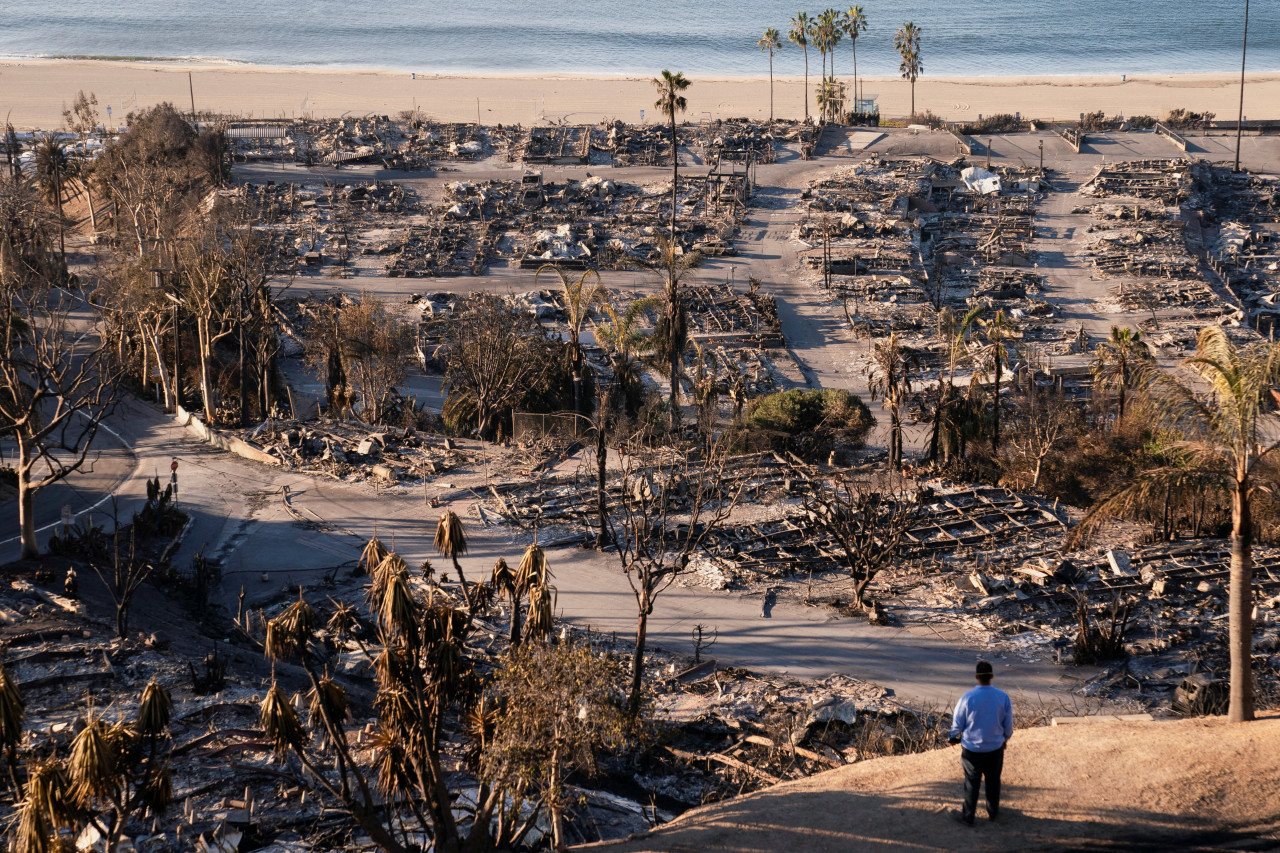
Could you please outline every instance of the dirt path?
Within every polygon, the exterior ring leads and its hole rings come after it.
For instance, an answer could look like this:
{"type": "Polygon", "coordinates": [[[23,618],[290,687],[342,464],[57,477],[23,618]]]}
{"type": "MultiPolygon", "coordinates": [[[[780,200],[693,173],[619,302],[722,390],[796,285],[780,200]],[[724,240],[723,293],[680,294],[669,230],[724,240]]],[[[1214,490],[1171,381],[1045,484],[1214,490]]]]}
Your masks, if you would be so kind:
{"type": "Polygon", "coordinates": [[[1220,718],[1151,722],[1096,722],[1016,731],[1006,753],[1000,822],[989,823],[980,804],[978,825],[970,829],[953,821],[948,812],[958,807],[961,790],[959,747],[863,762],[690,812],[644,838],[589,847],[621,853],[690,853],[697,851],[844,853],[848,851],[945,851],[1126,850],[1130,851],[1280,849],[1280,715],[1273,713],[1254,723],[1230,726],[1220,718]]]}

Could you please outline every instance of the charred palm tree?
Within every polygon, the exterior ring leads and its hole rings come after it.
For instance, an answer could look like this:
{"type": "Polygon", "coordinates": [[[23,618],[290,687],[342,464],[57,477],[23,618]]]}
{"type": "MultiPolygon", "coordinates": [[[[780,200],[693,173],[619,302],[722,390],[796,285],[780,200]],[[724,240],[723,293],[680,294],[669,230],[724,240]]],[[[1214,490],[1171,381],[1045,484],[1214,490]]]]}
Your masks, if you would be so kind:
{"type": "Polygon", "coordinates": [[[467,552],[468,546],[464,530],[459,516],[450,509],[445,509],[438,522],[434,539],[434,546],[439,554],[451,560],[457,574],[463,598],[473,618],[475,609],[473,597],[458,559],[459,556],[467,552]]]}

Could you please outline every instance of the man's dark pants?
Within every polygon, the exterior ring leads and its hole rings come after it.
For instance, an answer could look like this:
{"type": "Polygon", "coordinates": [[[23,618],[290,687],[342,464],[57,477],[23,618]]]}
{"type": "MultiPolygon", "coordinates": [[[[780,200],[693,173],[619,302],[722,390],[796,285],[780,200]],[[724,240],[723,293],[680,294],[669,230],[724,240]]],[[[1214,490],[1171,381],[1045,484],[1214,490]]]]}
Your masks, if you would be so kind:
{"type": "Polygon", "coordinates": [[[962,764],[964,775],[964,800],[962,812],[965,819],[969,821],[974,820],[979,793],[979,788],[984,776],[986,781],[986,796],[989,815],[994,817],[999,811],[1001,775],[1003,762],[1004,746],[996,750],[985,752],[979,752],[962,749],[962,764]]]}

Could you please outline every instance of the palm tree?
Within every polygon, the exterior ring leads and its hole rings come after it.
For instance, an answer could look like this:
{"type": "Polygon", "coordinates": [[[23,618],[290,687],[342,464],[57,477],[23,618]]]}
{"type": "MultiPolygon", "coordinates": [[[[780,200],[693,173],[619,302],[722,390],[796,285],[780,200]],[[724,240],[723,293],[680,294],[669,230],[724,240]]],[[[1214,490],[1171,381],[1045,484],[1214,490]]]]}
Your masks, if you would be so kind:
{"type": "Polygon", "coordinates": [[[833,77],[826,77],[818,89],[817,101],[823,121],[838,122],[839,115],[843,108],[845,101],[844,84],[838,81],[833,77]]]}
{"type": "Polygon", "coordinates": [[[921,29],[912,22],[907,22],[895,33],[894,44],[901,57],[900,70],[902,78],[908,80],[911,85],[911,116],[915,117],[915,110],[914,89],[916,81],[923,70],[921,55],[920,40],[921,29]]]}
{"type": "Polygon", "coordinates": [[[439,554],[450,559],[458,576],[463,598],[467,603],[470,617],[474,616],[475,609],[472,595],[457,557],[466,553],[468,549],[465,533],[460,518],[450,509],[445,509],[439,519],[434,539],[434,546],[439,554]]]}
{"type": "Polygon", "coordinates": [[[664,69],[659,77],[652,81],[659,94],[655,107],[669,119],[671,136],[673,176],[671,206],[670,232],[673,243],[676,239],[676,199],[678,180],[678,153],[676,129],[676,114],[685,112],[687,108],[687,100],[681,93],[689,87],[690,83],[681,72],[672,73],[664,69]]]}
{"type": "Polygon", "coordinates": [[[760,51],[768,53],[769,59],[770,87],[770,123],[774,119],[773,74],[772,67],[774,55],[781,50],[782,44],[779,33],[776,28],[770,27],[765,30],[761,38],[756,44],[760,51]]]}
{"type": "Polygon", "coordinates": [[[892,333],[887,341],[875,343],[872,363],[867,372],[872,399],[882,398],[889,407],[890,421],[890,466],[900,469],[903,457],[901,407],[910,391],[911,374],[918,366],[918,360],[914,353],[900,345],[896,333],[892,333]]]}
{"type": "Polygon", "coordinates": [[[939,368],[939,389],[930,444],[929,459],[936,459],[941,445],[944,458],[949,460],[953,452],[962,456],[971,421],[972,406],[957,393],[955,387],[955,373],[960,364],[967,356],[967,345],[971,330],[986,306],[979,304],[970,309],[963,317],[958,319],[949,307],[945,307],[938,313],[937,338],[946,349],[945,373],[941,364],[939,368]]]}
{"type": "Polygon", "coordinates": [[[845,34],[849,37],[853,54],[854,72],[854,94],[855,106],[859,111],[861,95],[858,86],[857,64],[856,57],[856,42],[858,38],[867,29],[867,19],[862,6],[853,6],[844,14],[843,27],[845,34]]]}
{"type": "Polygon", "coordinates": [[[36,179],[42,193],[49,202],[55,206],[58,216],[60,252],[64,266],[66,261],[65,244],[65,220],[63,210],[64,180],[68,167],[68,160],[65,150],[52,134],[45,134],[35,148],[36,179]]]}
{"type": "Polygon", "coordinates": [[[606,303],[602,306],[608,322],[597,322],[594,327],[596,339],[609,353],[616,387],[620,394],[620,400],[627,415],[632,418],[638,413],[641,400],[642,385],[640,361],[637,356],[653,349],[652,337],[637,328],[639,321],[646,313],[662,304],[662,298],[651,296],[629,302],[621,313],[613,305],[606,303]]]}
{"type": "Polygon", "coordinates": [[[661,272],[664,276],[663,311],[658,320],[654,335],[654,349],[661,367],[666,369],[670,383],[669,401],[671,430],[678,430],[680,417],[678,397],[682,372],[684,353],[688,343],[687,309],[680,286],[691,267],[694,256],[677,254],[676,243],[662,239],[659,243],[661,272]]]}
{"type": "Polygon", "coordinates": [[[829,75],[834,77],[834,66],[835,50],[843,34],[842,19],[840,14],[836,9],[830,8],[823,11],[819,17],[819,26],[826,49],[830,55],[830,68],[829,75]]]}
{"type": "Polygon", "coordinates": [[[1091,368],[1096,388],[1104,392],[1114,388],[1118,393],[1118,422],[1124,419],[1126,407],[1127,391],[1132,384],[1136,372],[1144,368],[1151,359],[1151,354],[1139,331],[1111,326],[1109,339],[1098,345],[1091,368]]]}
{"type": "Polygon", "coordinates": [[[1000,438],[1000,389],[1003,372],[1010,364],[1013,354],[1013,341],[1019,337],[1016,327],[1012,321],[1007,318],[1003,310],[998,310],[993,318],[989,320],[978,319],[977,325],[985,342],[979,352],[978,358],[984,365],[984,374],[988,368],[994,380],[993,395],[993,414],[992,451],[998,451],[1000,438]]]}
{"type": "Polygon", "coordinates": [[[513,648],[520,646],[522,637],[545,638],[549,633],[552,625],[554,588],[550,584],[551,576],[543,549],[535,542],[528,546],[516,570],[512,571],[504,559],[500,557],[495,564],[492,577],[492,588],[509,599],[512,609],[509,626],[509,641],[513,648]],[[522,628],[521,601],[525,596],[529,599],[528,623],[522,628]]]}
{"type": "Polygon", "coordinates": [[[528,546],[517,568],[515,575],[515,586],[528,596],[529,602],[527,623],[525,627],[525,635],[530,638],[545,640],[552,630],[555,590],[550,583],[552,576],[549,570],[544,550],[535,542],[528,546]]]}
{"type": "Polygon", "coordinates": [[[1068,544],[1074,544],[1099,518],[1160,500],[1170,490],[1209,490],[1231,495],[1232,525],[1229,589],[1230,692],[1228,722],[1244,722],[1255,718],[1251,657],[1252,639],[1252,500],[1259,491],[1270,491],[1280,484],[1280,470],[1274,457],[1280,441],[1264,438],[1263,430],[1274,425],[1273,385],[1280,380],[1280,344],[1258,342],[1237,348],[1223,328],[1213,324],[1199,331],[1195,355],[1182,363],[1198,377],[1194,389],[1150,362],[1140,372],[1153,424],[1182,436],[1175,446],[1179,457],[1174,464],[1147,471],[1090,510],[1068,544]],[[1203,399],[1203,388],[1208,385],[1208,400],[1203,399]]]}
{"type": "Polygon", "coordinates": [[[580,339],[582,328],[592,308],[602,302],[606,293],[598,272],[594,270],[587,270],[575,280],[571,280],[559,267],[547,263],[537,270],[534,281],[536,289],[539,276],[546,270],[554,271],[559,278],[564,298],[569,330],[574,392],[574,413],[581,414],[583,409],[581,391],[584,357],[580,339]],[[588,280],[594,276],[594,283],[588,280]]]}
{"type": "Polygon", "coordinates": [[[807,50],[812,22],[807,12],[801,11],[791,18],[788,39],[793,43],[803,48],[804,52],[805,72],[804,95],[805,99],[804,114],[805,121],[809,119],[808,94],[808,69],[807,50]]]}

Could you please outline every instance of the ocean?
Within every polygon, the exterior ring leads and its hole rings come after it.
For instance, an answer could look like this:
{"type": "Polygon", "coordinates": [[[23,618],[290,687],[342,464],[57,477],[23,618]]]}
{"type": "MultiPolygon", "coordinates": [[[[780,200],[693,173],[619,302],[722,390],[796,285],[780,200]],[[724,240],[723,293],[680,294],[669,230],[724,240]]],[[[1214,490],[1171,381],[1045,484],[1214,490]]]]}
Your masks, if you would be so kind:
{"type": "MultiPolygon", "coordinates": [[[[788,21],[798,9],[765,0],[615,0],[608,2],[461,0],[456,5],[430,0],[67,0],[0,0],[0,55],[10,57],[198,60],[290,66],[381,68],[426,73],[534,73],[545,72],[647,74],[666,68],[696,74],[759,75],[768,72],[768,59],[754,47],[765,27],[778,27],[785,41],[788,21]]],[[[907,20],[921,27],[924,76],[985,76],[1233,72],[1239,69],[1244,0],[1200,0],[1194,3],[1149,0],[915,0],[887,3],[865,0],[869,29],[858,39],[858,72],[870,76],[897,76],[897,58],[892,45],[894,31],[907,20]]],[[[1254,71],[1280,71],[1280,0],[1252,0],[1248,67],[1254,71]]],[[[800,75],[804,69],[802,49],[788,42],[774,61],[775,74],[800,75]]],[[[847,38],[835,50],[835,71],[840,77],[852,74],[852,53],[847,38]]],[[[816,49],[809,47],[810,74],[817,75],[821,60],[816,49]]]]}

